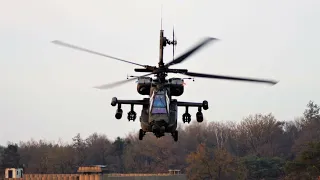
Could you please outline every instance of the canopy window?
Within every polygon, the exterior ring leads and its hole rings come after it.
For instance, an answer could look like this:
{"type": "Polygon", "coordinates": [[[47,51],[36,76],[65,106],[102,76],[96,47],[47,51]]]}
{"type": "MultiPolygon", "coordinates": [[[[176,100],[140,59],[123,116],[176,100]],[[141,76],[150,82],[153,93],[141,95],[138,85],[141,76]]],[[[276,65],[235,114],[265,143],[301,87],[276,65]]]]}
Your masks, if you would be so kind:
{"type": "Polygon", "coordinates": [[[164,92],[159,92],[155,94],[154,95],[152,101],[152,114],[166,114],[167,112],[167,106],[168,108],[167,102],[168,104],[166,96],[164,92]]]}

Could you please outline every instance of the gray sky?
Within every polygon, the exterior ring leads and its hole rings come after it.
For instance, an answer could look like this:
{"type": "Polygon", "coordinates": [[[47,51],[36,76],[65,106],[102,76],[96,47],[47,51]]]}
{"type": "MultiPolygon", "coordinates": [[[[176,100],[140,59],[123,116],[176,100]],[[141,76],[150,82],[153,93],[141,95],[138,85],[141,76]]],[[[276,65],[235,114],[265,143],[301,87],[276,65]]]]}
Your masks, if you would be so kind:
{"type": "MultiPolygon", "coordinates": [[[[130,106],[123,107],[124,115],[120,121],[113,118],[116,108],[109,105],[113,96],[124,99],[143,99],[136,91],[136,83],[130,83],[114,89],[104,91],[92,88],[94,86],[125,79],[127,74],[136,75],[133,70],[136,66],[54,45],[50,41],[57,39],[115,56],[144,64],[157,65],[158,58],[161,5],[163,3],[163,27],[167,36],[171,38],[173,24],[178,39],[177,54],[181,53],[205,36],[217,37],[222,40],[212,44],[192,56],[184,63],[174,67],[187,68],[191,71],[275,79],[281,81],[276,86],[228,81],[200,79],[188,81],[184,95],[177,99],[187,101],[209,101],[209,110],[203,112],[207,121],[238,121],[250,114],[271,112],[280,120],[290,120],[302,114],[308,101],[313,100],[320,104],[320,84],[317,78],[319,66],[320,19],[320,0],[271,0],[267,1],[243,0],[212,1],[207,0],[197,1],[178,0],[174,1],[124,0],[111,1],[103,0],[80,1],[72,0],[57,0],[53,1],[35,0],[23,1],[13,0],[7,1],[1,0],[0,13],[0,79],[1,83],[0,94],[0,144],[5,144],[9,141],[14,141],[36,139],[57,140],[61,138],[65,141],[70,141],[79,131],[84,137],[95,132],[107,134],[111,139],[139,130],[139,122],[128,122],[126,115],[130,106]]],[[[165,62],[172,59],[172,48],[166,48],[165,53],[165,62]]],[[[179,121],[184,110],[180,108],[179,121]]],[[[195,116],[196,108],[190,111],[195,116]]],[[[140,113],[141,108],[137,106],[136,111],[140,113]]]]}

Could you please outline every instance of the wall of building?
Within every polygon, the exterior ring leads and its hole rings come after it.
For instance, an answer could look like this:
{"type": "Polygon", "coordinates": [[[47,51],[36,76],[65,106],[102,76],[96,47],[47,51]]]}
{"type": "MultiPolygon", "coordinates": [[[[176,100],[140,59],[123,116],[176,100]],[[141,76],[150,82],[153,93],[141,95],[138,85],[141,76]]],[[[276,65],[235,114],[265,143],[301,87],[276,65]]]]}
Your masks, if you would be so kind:
{"type": "Polygon", "coordinates": [[[152,175],[148,174],[124,174],[114,175],[106,174],[103,176],[103,180],[187,180],[187,179],[186,175],[182,174],[177,175],[163,174],[155,175],[157,174],[152,175]]]}
{"type": "Polygon", "coordinates": [[[25,174],[23,178],[8,178],[4,180],[187,180],[187,179],[186,175],[180,174],[181,175],[160,174],[105,174],[101,176],[102,175],[94,174],[89,175],[75,174],[25,174]]]}
{"type": "MultiPolygon", "coordinates": [[[[24,177],[22,178],[8,178],[4,180],[7,180],[11,179],[14,180],[80,180],[79,178],[79,174],[24,174],[24,177]]],[[[99,178],[98,180],[100,180],[99,178]]]]}

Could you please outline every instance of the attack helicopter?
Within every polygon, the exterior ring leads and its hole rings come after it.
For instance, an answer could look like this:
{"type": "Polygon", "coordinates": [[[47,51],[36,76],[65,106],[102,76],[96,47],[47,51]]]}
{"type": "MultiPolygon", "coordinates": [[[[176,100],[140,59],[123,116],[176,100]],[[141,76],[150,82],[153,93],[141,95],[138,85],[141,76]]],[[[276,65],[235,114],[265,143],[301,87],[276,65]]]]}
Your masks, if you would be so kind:
{"type": "Polygon", "coordinates": [[[134,68],[135,72],[141,72],[148,73],[141,76],[131,76],[132,78],[105,85],[97,86],[94,88],[103,89],[107,89],[115,87],[122,84],[136,80],[137,82],[137,92],[141,95],[146,95],[150,97],[139,100],[121,100],[116,97],[112,97],[111,104],[113,106],[118,106],[114,117],[117,119],[121,119],[123,114],[122,105],[130,105],[131,109],[126,116],[129,121],[135,121],[137,114],[134,110],[134,105],[141,105],[142,107],[140,118],[141,129],[139,131],[139,140],[143,139],[147,132],[153,133],[158,138],[165,136],[165,133],[171,133],[174,141],[178,141],[178,133],[177,129],[178,117],[178,107],[185,107],[185,112],[182,116],[183,123],[190,123],[191,119],[191,116],[189,112],[189,107],[199,108],[196,114],[196,120],[200,123],[204,121],[202,110],[206,110],[209,108],[208,101],[205,100],[201,102],[183,102],[173,98],[175,96],[181,96],[184,92],[184,78],[173,78],[167,79],[168,73],[173,73],[185,75],[191,77],[210,78],[215,79],[232,80],[252,82],[265,83],[273,85],[278,81],[270,80],[228,76],[212,74],[207,74],[191,72],[187,69],[181,69],[169,68],[172,66],[183,62],[194,53],[202,48],[211,42],[219,40],[217,38],[207,37],[202,40],[183,54],[165,64],[163,60],[163,49],[168,45],[173,45],[173,58],[174,56],[174,47],[178,44],[173,31],[173,40],[170,40],[164,36],[164,31],[161,27],[160,34],[160,45],[158,66],[144,65],[118,58],[67,43],[57,40],[51,42],[55,44],[94,54],[143,67],[144,68],[134,68]],[[155,78],[148,77],[154,75],[155,78]]]}

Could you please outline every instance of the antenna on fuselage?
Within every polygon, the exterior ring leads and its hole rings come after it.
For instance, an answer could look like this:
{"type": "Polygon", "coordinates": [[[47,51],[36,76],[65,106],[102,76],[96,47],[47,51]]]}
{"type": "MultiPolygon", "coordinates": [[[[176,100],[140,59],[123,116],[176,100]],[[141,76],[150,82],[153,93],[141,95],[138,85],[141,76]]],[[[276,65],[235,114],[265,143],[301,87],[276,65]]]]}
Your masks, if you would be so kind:
{"type": "Polygon", "coordinates": [[[161,22],[160,37],[160,42],[159,57],[159,61],[158,65],[159,67],[163,67],[164,66],[163,59],[163,49],[165,45],[165,41],[163,33],[162,24],[162,11],[163,7],[161,4],[161,22]]]}
{"type": "Polygon", "coordinates": [[[173,45],[173,56],[174,58],[174,53],[175,47],[177,43],[177,40],[175,40],[174,27],[173,28],[173,40],[171,41],[164,36],[164,31],[162,25],[163,18],[162,17],[162,4],[161,7],[161,24],[160,37],[160,41],[159,58],[159,64],[158,62],[159,68],[160,68],[164,66],[163,57],[164,46],[165,48],[167,44],[169,45],[173,45]]]}
{"type": "Polygon", "coordinates": [[[163,30],[162,27],[162,13],[163,5],[161,3],[161,30],[163,30]]]}

